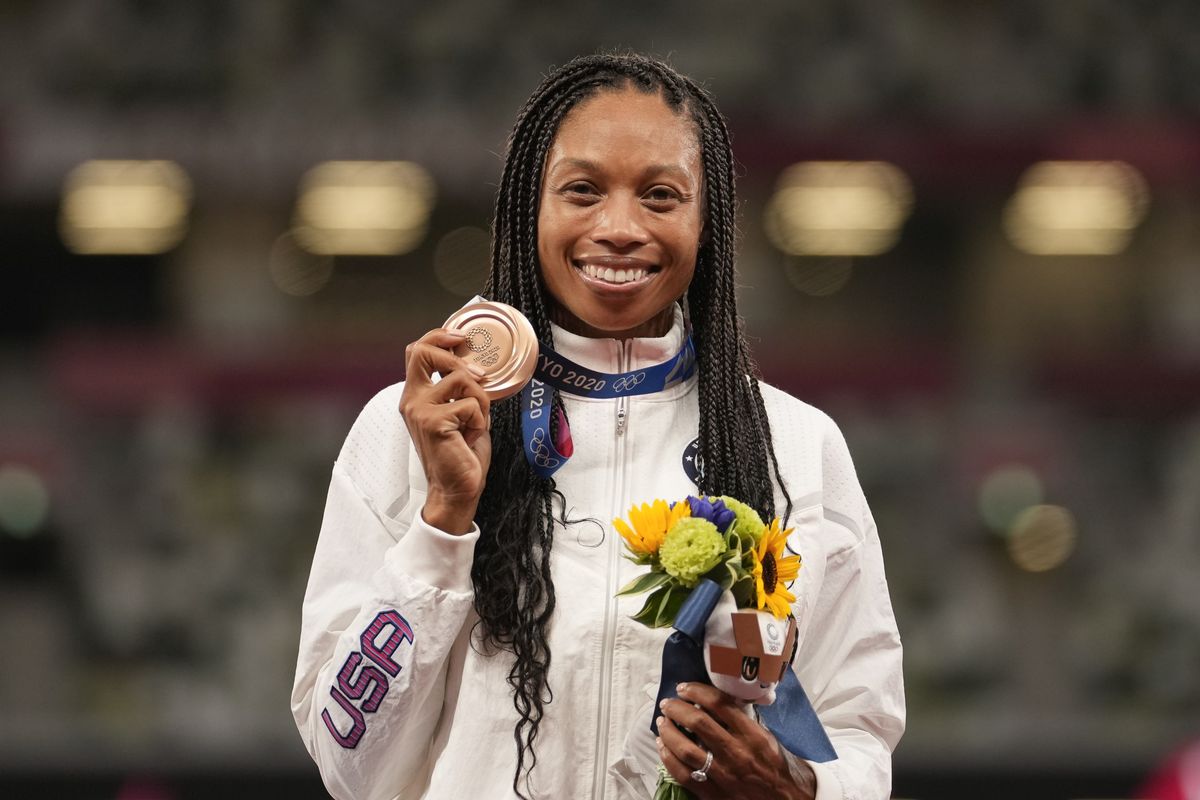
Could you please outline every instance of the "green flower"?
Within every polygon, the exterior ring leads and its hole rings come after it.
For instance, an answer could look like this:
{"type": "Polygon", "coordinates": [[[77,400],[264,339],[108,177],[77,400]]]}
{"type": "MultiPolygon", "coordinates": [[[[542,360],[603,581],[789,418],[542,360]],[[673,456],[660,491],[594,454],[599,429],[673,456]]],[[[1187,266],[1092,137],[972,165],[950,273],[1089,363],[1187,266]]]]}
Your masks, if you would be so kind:
{"type": "Polygon", "coordinates": [[[749,549],[758,544],[766,527],[759,514],[752,508],[739,500],[726,496],[718,498],[723,501],[726,508],[734,512],[735,516],[733,531],[737,533],[741,542],[751,545],[749,549]]]}
{"type": "Polygon", "coordinates": [[[659,549],[660,563],[666,572],[676,578],[686,587],[690,588],[696,585],[700,577],[711,570],[720,563],[726,551],[726,541],[715,525],[704,519],[686,517],[674,523],[659,549]]]}

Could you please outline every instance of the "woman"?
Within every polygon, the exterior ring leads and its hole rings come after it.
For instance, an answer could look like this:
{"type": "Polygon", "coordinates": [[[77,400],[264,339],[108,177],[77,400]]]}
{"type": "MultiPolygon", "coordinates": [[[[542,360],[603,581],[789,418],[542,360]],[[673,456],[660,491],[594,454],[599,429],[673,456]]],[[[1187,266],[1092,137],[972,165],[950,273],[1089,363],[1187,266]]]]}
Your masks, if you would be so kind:
{"type": "Polygon", "coordinates": [[[362,412],[337,461],[307,594],[292,711],[332,795],[357,798],[650,797],[659,761],[698,797],[888,797],[891,752],[904,727],[899,643],[884,579],[878,539],[839,431],[825,415],[757,381],[734,303],[735,209],[732,156],[724,121],[704,91],[661,63],[633,55],[578,58],[545,78],[516,119],[497,201],[491,274],[485,295],[523,310],[541,342],[580,365],[609,374],[643,370],[684,353],[689,321],[696,370],[658,392],[616,399],[559,394],[552,400],[559,444],[569,428],[574,454],[551,478],[533,469],[525,456],[518,399],[490,403],[470,369],[450,351],[462,337],[436,329],[408,347],[406,382],[382,391],[362,412]],[[794,667],[838,753],[836,761],[811,765],[784,752],[771,736],[713,687],[692,685],[658,711],[653,706],[664,634],[630,621],[638,601],[613,596],[634,573],[608,523],[633,503],[699,492],[742,498],[768,519],[780,511],[794,529],[789,545],[805,559],[794,606],[802,642],[794,667]],[[663,717],[657,742],[648,729],[654,713],[663,717]]]}

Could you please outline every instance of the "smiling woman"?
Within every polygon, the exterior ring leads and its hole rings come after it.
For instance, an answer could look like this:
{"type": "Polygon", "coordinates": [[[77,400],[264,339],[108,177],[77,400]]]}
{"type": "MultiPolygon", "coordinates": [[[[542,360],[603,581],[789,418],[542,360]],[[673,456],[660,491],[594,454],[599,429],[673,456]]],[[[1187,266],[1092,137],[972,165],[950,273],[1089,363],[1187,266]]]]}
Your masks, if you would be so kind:
{"type": "Polygon", "coordinates": [[[694,272],[702,224],[700,201],[702,166],[695,125],[683,112],[669,108],[660,95],[628,88],[595,96],[576,107],[563,122],[548,156],[538,220],[538,253],[547,293],[553,298],[552,319],[565,329],[585,336],[622,338],[665,335],[671,324],[673,304],[685,294],[694,272]]]}
{"type": "Polygon", "coordinates": [[[362,411],[336,463],[305,603],[292,712],[330,792],[338,798],[649,798],[656,790],[660,767],[700,798],[886,798],[890,792],[891,753],[905,725],[899,642],[884,578],[879,541],[841,435],[826,415],[759,381],[735,304],[733,160],[725,123],[706,91],[660,62],[634,55],[582,57],[549,74],[520,111],[511,136],[496,204],[491,270],[484,296],[522,311],[543,347],[588,380],[530,386],[556,445],[574,438],[570,459],[547,470],[545,429],[534,442],[523,435],[521,397],[492,401],[480,385],[480,371],[453,354],[464,334],[437,328],[408,347],[406,381],[385,389],[362,411]],[[734,495],[765,520],[780,515],[785,523],[763,546],[761,581],[777,610],[794,614],[800,638],[789,702],[775,707],[784,727],[757,724],[734,698],[699,682],[654,707],[666,631],[634,623],[635,600],[616,595],[637,568],[621,559],[621,537],[606,524],[636,501],[690,495],[734,495]],[[805,688],[838,758],[814,763],[788,750],[787,709],[808,708],[805,688]],[[783,557],[784,541],[805,567],[783,557]]]}

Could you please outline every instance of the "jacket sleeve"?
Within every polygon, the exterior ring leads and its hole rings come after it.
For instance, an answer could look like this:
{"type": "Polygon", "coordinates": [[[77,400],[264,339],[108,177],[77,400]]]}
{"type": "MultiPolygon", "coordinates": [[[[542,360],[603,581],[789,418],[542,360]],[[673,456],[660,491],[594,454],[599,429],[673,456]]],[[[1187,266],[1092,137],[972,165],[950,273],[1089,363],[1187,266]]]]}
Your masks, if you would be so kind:
{"type": "Polygon", "coordinates": [[[811,764],[818,781],[817,800],[886,800],[891,794],[891,755],[905,728],[905,713],[901,646],[888,592],[878,534],[855,474],[843,436],[826,416],[822,464],[824,485],[819,538],[828,545],[823,565],[804,562],[801,573],[811,568],[823,572],[814,596],[803,599],[810,617],[795,668],[839,756],[835,761],[811,764]]]}
{"type": "Polygon", "coordinates": [[[291,705],[299,731],[332,797],[362,800],[416,796],[426,780],[429,748],[442,710],[449,650],[464,630],[473,605],[470,572],[478,529],[458,537],[430,527],[420,516],[425,493],[409,479],[410,445],[396,406],[398,386],[374,399],[359,417],[335,465],[303,607],[300,645],[291,705]]]}

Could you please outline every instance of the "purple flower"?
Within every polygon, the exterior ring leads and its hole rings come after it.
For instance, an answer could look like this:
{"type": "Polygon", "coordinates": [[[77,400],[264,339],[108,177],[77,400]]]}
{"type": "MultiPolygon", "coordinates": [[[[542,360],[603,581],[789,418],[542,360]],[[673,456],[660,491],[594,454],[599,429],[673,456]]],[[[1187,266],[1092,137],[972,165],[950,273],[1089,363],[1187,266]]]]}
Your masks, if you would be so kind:
{"type": "Polygon", "coordinates": [[[687,501],[691,510],[691,516],[695,518],[702,518],[712,523],[721,533],[725,534],[736,517],[735,512],[727,508],[722,500],[718,499],[711,501],[705,498],[688,496],[687,501]]]}

